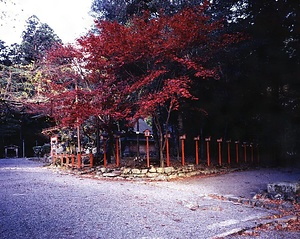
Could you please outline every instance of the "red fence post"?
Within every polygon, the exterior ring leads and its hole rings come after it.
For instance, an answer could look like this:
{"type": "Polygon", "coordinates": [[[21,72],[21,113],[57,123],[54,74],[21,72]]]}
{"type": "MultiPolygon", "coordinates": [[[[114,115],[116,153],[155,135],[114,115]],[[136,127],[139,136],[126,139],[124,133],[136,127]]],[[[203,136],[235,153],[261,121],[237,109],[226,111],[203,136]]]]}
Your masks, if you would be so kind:
{"type": "Polygon", "coordinates": [[[221,151],[222,138],[218,139],[217,138],[218,148],[218,156],[219,164],[221,167],[222,163],[222,149],[221,151]]]}
{"type": "Polygon", "coordinates": [[[250,147],[251,157],[251,162],[254,163],[254,156],[253,147],[253,143],[250,143],[250,147]]]}
{"type": "Polygon", "coordinates": [[[185,164],[185,155],[184,148],[185,150],[184,146],[184,142],[186,138],[186,137],[185,133],[184,135],[180,136],[181,143],[182,155],[182,166],[186,165],[185,164]]]}
{"type": "Polygon", "coordinates": [[[146,153],[147,167],[150,167],[150,161],[149,146],[149,138],[150,137],[146,136],[146,153]]]}
{"type": "Polygon", "coordinates": [[[236,150],[236,162],[238,165],[239,161],[239,141],[235,141],[235,144],[236,148],[235,146],[236,150]]]}
{"type": "Polygon", "coordinates": [[[120,164],[119,159],[119,137],[116,137],[116,165],[118,168],[120,164]]]}
{"type": "Polygon", "coordinates": [[[169,147],[169,141],[170,135],[168,132],[165,136],[166,144],[166,164],[168,168],[170,166],[170,162],[169,147]]]}
{"type": "Polygon", "coordinates": [[[231,154],[230,150],[230,146],[231,140],[227,140],[226,143],[227,141],[227,155],[228,165],[232,164],[231,163],[231,156],[230,152],[231,154]]]}
{"type": "Polygon", "coordinates": [[[77,155],[77,168],[80,169],[81,167],[81,153],[78,152],[77,155]]]}
{"type": "Polygon", "coordinates": [[[108,166],[107,165],[107,161],[106,148],[106,140],[104,140],[103,151],[104,149],[104,155],[103,162],[104,160],[103,164],[104,162],[104,167],[108,166]]]}
{"type": "Polygon", "coordinates": [[[71,156],[71,162],[72,168],[74,168],[75,162],[75,156],[73,153],[71,156]]]}
{"type": "Polygon", "coordinates": [[[147,129],[144,131],[144,135],[146,139],[146,151],[147,163],[147,167],[150,167],[150,162],[149,147],[149,143],[150,131],[151,130],[147,129]]]}
{"type": "Polygon", "coordinates": [[[196,164],[197,166],[199,163],[199,144],[200,136],[196,136],[198,137],[194,137],[195,143],[195,150],[196,164]]]}
{"type": "Polygon", "coordinates": [[[89,154],[90,164],[90,168],[94,167],[93,166],[93,154],[91,153],[89,154]]]}
{"type": "Polygon", "coordinates": [[[247,149],[246,146],[247,148],[247,143],[245,142],[243,142],[244,152],[244,161],[246,164],[247,160],[247,149]]]}
{"type": "Polygon", "coordinates": [[[209,138],[205,138],[206,143],[207,157],[207,165],[210,166],[210,144],[209,146],[211,138],[212,137],[207,137],[209,138]]]}
{"type": "Polygon", "coordinates": [[[66,167],[68,167],[69,163],[69,156],[70,155],[66,154],[66,167]]]}

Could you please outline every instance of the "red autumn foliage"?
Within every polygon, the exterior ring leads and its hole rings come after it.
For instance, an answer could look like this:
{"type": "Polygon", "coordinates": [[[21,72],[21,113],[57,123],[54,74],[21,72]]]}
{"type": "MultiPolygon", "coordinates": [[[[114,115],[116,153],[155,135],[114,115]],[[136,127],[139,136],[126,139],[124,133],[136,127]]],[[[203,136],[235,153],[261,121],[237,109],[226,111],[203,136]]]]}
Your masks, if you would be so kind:
{"type": "MultiPolygon", "coordinates": [[[[172,16],[162,14],[158,17],[152,17],[148,11],[141,17],[135,17],[124,26],[116,22],[102,21],[97,23],[98,33],[85,36],[79,39],[77,47],[63,46],[49,53],[47,58],[44,72],[46,89],[45,96],[48,100],[42,106],[60,123],[64,125],[79,125],[91,116],[98,116],[101,120],[108,117],[110,121],[114,120],[138,118],[151,115],[155,117],[163,107],[167,112],[166,126],[171,112],[179,109],[181,101],[188,99],[197,99],[189,92],[194,81],[210,78],[219,79],[217,67],[213,65],[211,60],[219,50],[242,39],[239,34],[224,34],[222,21],[213,21],[206,11],[210,5],[206,2],[197,8],[188,8],[172,16]]],[[[163,130],[158,127],[161,135],[163,130]]]]}
{"type": "Polygon", "coordinates": [[[223,26],[221,21],[212,21],[210,16],[205,13],[208,7],[207,3],[197,8],[187,9],[172,16],[162,15],[158,18],[152,18],[147,11],[142,17],[135,17],[126,25],[121,25],[115,22],[104,21],[96,23],[100,34],[95,34],[79,39],[81,50],[87,53],[85,59],[87,69],[92,72],[91,77],[102,81],[107,88],[116,87],[121,88],[122,104],[129,102],[134,108],[135,117],[150,115],[154,113],[158,106],[170,101],[178,105],[181,98],[193,98],[189,90],[194,79],[218,78],[218,72],[216,67],[210,65],[210,60],[215,52],[227,45],[240,40],[240,35],[236,34],[232,35],[221,33],[223,26]],[[106,72],[109,79],[99,75],[99,72],[106,72]]]}

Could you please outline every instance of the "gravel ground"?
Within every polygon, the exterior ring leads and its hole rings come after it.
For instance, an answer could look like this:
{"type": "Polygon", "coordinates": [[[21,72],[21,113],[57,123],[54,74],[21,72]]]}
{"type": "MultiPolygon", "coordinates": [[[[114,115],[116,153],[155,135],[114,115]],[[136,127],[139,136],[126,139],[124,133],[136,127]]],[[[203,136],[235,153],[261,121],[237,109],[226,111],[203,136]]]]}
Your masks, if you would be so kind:
{"type": "MultiPolygon", "coordinates": [[[[0,238],[134,238],[152,239],[175,238],[214,238],[227,235],[236,230],[253,227],[269,216],[277,214],[276,210],[270,210],[219,200],[209,196],[211,194],[250,197],[253,193],[266,188],[266,184],[280,180],[289,181],[299,180],[300,174],[296,169],[291,170],[263,169],[240,172],[204,178],[199,177],[171,182],[153,182],[118,180],[100,180],[65,174],[57,170],[50,170],[39,163],[30,161],[26,159],[0,159],[0,238]]],[[[274,231],[268,232],[258,238],[300,238],[300,233],[285,233],[281,235],[274,231]],[[268,237],[273,234],[280,237],[268,237]]],[[[237,238],[239,237],[228,236],[225,238],[237,238]]]]}
{"type": "Polygon", "coordinates": [[[208,194],[232,195],[242,197],[248,198],[252,198],[254,194],[267,189],[267,184],[271,183],[282,182],[295,182],[300,181],[300,169],[296,168],[259,168],[255,169],[251,169],[246,171],[240,171],[228,174],[212,176],[203,178],[199,177],[194,177],[189,179],[181,180],[180,184],[186,189],[189,188],[189,190],[194,190],[208,194]]]}

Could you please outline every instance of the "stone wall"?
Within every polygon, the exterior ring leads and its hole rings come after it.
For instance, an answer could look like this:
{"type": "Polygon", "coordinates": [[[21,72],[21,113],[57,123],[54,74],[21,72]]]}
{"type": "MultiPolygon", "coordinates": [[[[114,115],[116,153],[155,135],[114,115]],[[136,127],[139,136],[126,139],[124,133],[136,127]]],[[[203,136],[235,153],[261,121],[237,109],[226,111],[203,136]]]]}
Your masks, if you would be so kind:
{"type": "Polygon", "coordinates": [[[117,169],[98,167],[95,168],[95,177],[102,178],[115,178],[136,179],[145,179],[161,181],[174,179],[194,176],[203,174],[207,175],[216,173],[221,171],[220,170],[209,168],[211,169],[204,168],[197,165],[191,165],[182,166],[177,168],[173,167],[153,167],[141,169],[137,168],[129,168],[125,167],[117,169]]]}
{"type": "Polygon", "coordinates": [[[272,183],[267,185],[267,196],[272,199],[276,199],[296,201],[299,202],[300,198],[300,183],[298,182],[278,182],[276,183],[272,183]]]}

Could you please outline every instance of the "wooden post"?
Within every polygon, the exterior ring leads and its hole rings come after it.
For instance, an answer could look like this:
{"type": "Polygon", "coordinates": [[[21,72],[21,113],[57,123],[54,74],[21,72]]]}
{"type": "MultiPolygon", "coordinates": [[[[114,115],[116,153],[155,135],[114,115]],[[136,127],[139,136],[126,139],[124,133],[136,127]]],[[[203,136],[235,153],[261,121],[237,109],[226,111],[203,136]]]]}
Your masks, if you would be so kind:
{"type": "Polygon", "coordinates": [[[147,163],[147,167],[150,167],[150,161],[149,148],[149,144],[150,130],[146,129],[144,132],[144,135],[146,139],[146,151],[147,163]]]}
{"type": "Polygon", "coordinates": [[[254,162],[254,156],[253,147],[253,143],[250,143],[251,159],[252,165],[254,162]]]}
{"type": "Polygon", "coordinates": [[[69,156],[70,155],[66,154],[66,167],[70,166],[69,165],[69,156]]]}
{"type": "Polygon", "coordinates": [[[71,159],[72,168],[74,168],[75,164],[75,156],[76,155],[72,154],[71,159]]]}
{"type": "Polygon", "coordinates": [[[116,165],[118,168],[120,164],[119,157],[119,137],[116,137],[116,165]]]}
{"type": "Polygon", "coordinates": [[[80,169],[81,167],[81,154],[79,151],[77,154],[77,168],[80,169]]]}
{"type": "Polygon", "coordinates": [[[222,138],[218,139],[217,138],[218,148],[218,156],[219,166],[223,165],[222,164],[222,151],[221,146],[222,142],[222,138]]]}
{"type": "Polygon", "coordinates": [[[207,158],[207,165],[210,166],[210,144],[209,146],[211,138],[212,137],[207,137],[209,138],[205,138],[206,144],[207,158]]]}
{"type": "Polygon", "coordinates": [[[200,136],[198,136],[194,138],[195,142],[195,152],[196,162],[195,162],[197,166],[199,163],[199,144],[200,136]]]}
{"type": "Polygon", "coordinates": [[[147,167],[150,167],[150,161],[149,146],[149,137],[146,137],[146,151],[147,163],[147,167]]]}
{"type": "Polygon", "coordinates": [[[246,146],[247,148],[247,143],[245,142],[243,142],[244,152],[244,161],[246,164],[247,160],[247,149],[246,146]]]}
{"type": "Polygon", "coordinates": [[[61,154],[61,166],[63,166],[64,158],[64,154],[62,152],[61,154]]]}
{"type": "Polygon", "coordinates": [[[236,162],[238,165],[239,161],[239,141],[235,141],[236,151],[236,162]]]}
{"type": "Polygon", "coordinates": [[[169,136],[168,132],[165,136],[166,140],[165,138],[166,142],[166,164],[168,168],[170,166],[170,162],[169,147],[169,136]]]}
{"type": "Polygon", "coordinates": [[[93,154],[91,153],[89,154],[90,164],[90,168],[94,167],[93,166],[93,154]]]}
{"type": "Polygon", "coordinates": [[[228,165],[232,164],[231,163],[231,160],[230,147],[231,140],[227,140],[227,153],[228,165]]]}
{"type": "Polygon", "coordinates": [[[186,165],[185,164],[185,160],[184,147],[184,142],[186,138],[186,137],[185,133],[184,135],[180,136],[181,143],[182,155],[182,166],[186,165]]]}
{"type": "Polygon", "coordinates": [[[103,164],[104,162],[104,167],[108,166],[107,165],[107,161],[106,146],[106,139],[104,139],[103,142],[103,147],[104,155],[103,162],[104,160],[103,164]]]}

